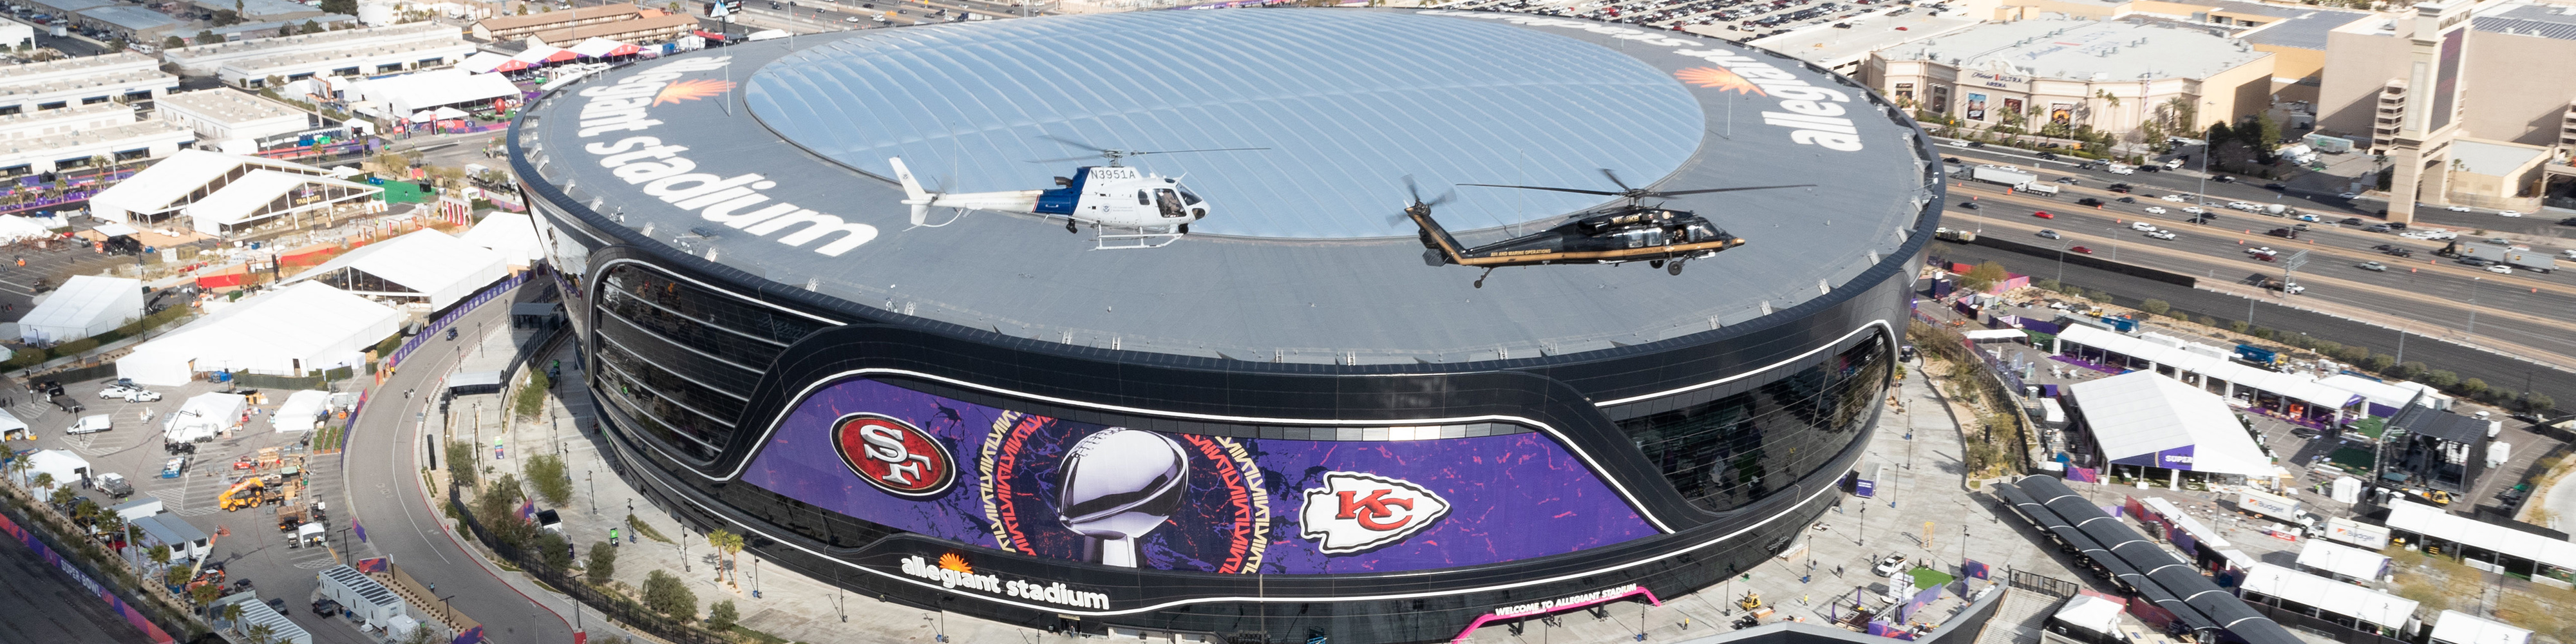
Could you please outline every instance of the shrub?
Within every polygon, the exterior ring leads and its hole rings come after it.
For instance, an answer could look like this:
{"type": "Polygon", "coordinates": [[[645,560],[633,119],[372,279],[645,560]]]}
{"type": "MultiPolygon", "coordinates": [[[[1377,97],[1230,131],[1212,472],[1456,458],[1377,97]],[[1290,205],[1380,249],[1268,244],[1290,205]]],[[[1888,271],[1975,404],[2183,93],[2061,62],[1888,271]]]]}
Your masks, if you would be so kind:
{"type": "Polygon", "coordinates": [[[2197,318],[2196,322],[2204,326],[2215,328],[2219,326],[2218,321],[2210,316],[2204,315],[2197,318]]]}
{"type": "Polygon", "coordinates": [[[525,466],[525,472],[541,497],[551,506],[562,506],[569,502],[574,489],[568,474],[568,469],[560,458],[554,455],[548,454],[529,457],[525,466]]]}
{"type": "Polygon", "coordinates": [[[2424,374],[2423,379],[2425,383],[2439,389],[2449,389],[2460,383],[2460,378],[2456,373],[2446,370],[2433,370],[2424,374]]]}
{"type": "Polygon", "coordinates": [[[2554,400],[2545,394],[2538,392],[2530,392],[2524,396],[2521,402],[2525,409],[2537,413],[2546,413],[2554,410],[2554,400]]]}
{"type": "Polygon", "coordinates": [[[2320,339],[2314,341],[2313,349],[2320,354],[2341,359],[2342,357],[2343,345],[2338,342],[2320,339]]]}
{"type": "Polygon", "coordinates": [[[604,584],[614,578],[617,546],[605,541],[595,542],[586,559],[584,569],[586,579],[594,584],[604,584]]]}
{"type": "Polygon", "coordinates": [[[2483,394],[2489,392],[2489,385],[2481,379],[2472,377],[2458,382],[2458,389],[2463,393],[2473,397],[2479,397],[2483,394]]]}
{"type": "Polygon", "coordinates": [[[665,570],[657,569],[649,573],[642,589],[645,605],[656,611],[679,619],[694,619],[696,615],[696,596],[678,578],[665,570]]]}
{"type": "Polygon", "coordinates": [[[2250,325],[2243,321],[2230,321],[2227,326],[2228,329],[2237,333],[2247,333],[2250,329],[2250,325]]]}
{"type": "Polygon", "coordinates": [[[706,620],[706,624],[709,629],[721,633],[729,632],[734,628],[740,616],[734,601],[726,600],[715,604],[710,607],[709,614],[706,620]]]}
{"type": "Polygon", "coordinates": [[[1961,289],[1976,292],[1982,292],[1997,283],[2009,278],[2009,273],[2000,262],[1988,261],[1973,268],[1967,273],[1957,276],[1956,281],[1961,289]]]}
{"type": "Polygon", "coordinates": [[[478,484],[478,473],[476,467],[478,463],[476,445],[465,441],[451,440],[446,447],[447,468],[453,484],[470,487],[478,484]]]}
{"type": "Polygon", "coordinates": [[[574,560],[569,543],[563,536],[550,531],[540,531],[532,544],[542,559],[549,567],[559,570],[570,568],[574,560]]]}
{"type": "Polygon", "coordinates": [[[2266,327],[2254,327],[2248,333],[2256,338],[2268,340],[2273,339],[2276,333],[2275,331],[2266,327]]]}
{"type": "Polygon", "coordinates": [[[550,385],[544,371],[529,368],[529,382],[516,391],[514,403],[516,413],[523,418],[536,418],[543,413],[546,392],[550,385]]]}
{"type": "Polygon", "coordinates": [[[2032,287],[2042,290],[2053,292],[2058,292],[2062,291],[2063,285],[2055,279],[2036,279],[2031,282],[2032,287]]]}
{"type": "Polygon", "coordinates": [[[2398,363],[2395,358],[2387,354],[2372,354],[2363,361],[2364,367],[2372,372],[2387,373],[2398,363]]]}
{"type": "Polygon", "coordinates": [[[2430,372],[2428,366],[2420,361],[2407,361],[2397,366],[2396,375],[2401,378],[2412,379],[2422,377],[2430,372]]]}
{"type": "Polygon", "coordinates": [[[2165,316],[2171,313],[2171,308],[2168,302],[2158,299],[2147,299],[2142,302],[2139,309],[2151,315],[2160,316],[2165,316]]]}

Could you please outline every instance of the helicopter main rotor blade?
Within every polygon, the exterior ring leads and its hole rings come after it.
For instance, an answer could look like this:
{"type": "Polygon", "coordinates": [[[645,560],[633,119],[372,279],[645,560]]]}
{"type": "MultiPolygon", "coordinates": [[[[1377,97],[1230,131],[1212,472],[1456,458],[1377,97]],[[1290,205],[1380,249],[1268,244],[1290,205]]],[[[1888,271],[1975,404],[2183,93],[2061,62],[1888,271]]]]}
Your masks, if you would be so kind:
{"type": "Polygon", "coordinates": [[[1625,196],[1627,192],[1619,192],[1568,188],[1493,184],[1461,183],[1455,185],[1466,186],[1497,187],[1551,191],[1608,196],[1625,196]]]}
{"type": "Polygon", "coordinates": [[[1605,177],[1624,191],[1633,191],[1637,189],[1624,182],[1613,170],[1606,168],[1601,168],[1597,170],[1605,176],[1605,177]]]}
{"type": "MultiPolygon", "coordinates": [[[[1048,134],[1042,134],[1037,137],[1069,146],[1105,153],[1113,150],[1101,147],[1084,142],[1048,134]]],[[[1081,159],[1090,157],[1077,157],[1081,159]]]]}
{"type": "Polygon", "coordinates": [[[1816,184],[1795,184],[1793,185],[1760,186],[1705,189],[1668,191],[1662,191],[1646,193],[1645,196],[1666,197],[1697,194],[1735,191],[1799,187],[1812,187],[1816,184]]]}
{"type": "Polygon", "coordinates": [[[1154,154],[1192,153],[1201,152],[1240,151],[1249,151],[1270,150],[1266,147],[1248,147],[1243,148],[1196,149],[1155,151],[1135,151],[1125,153],[1130,156],[1154,154]]]}
{"type": "Polygon", "coordinates": [[[1088,155],[1053,159],[1031,160],[1026,160],[1023,162],[1040,164],[1049,163],[1056,163],[1099,159],[1103,155],[1088,155]]]}

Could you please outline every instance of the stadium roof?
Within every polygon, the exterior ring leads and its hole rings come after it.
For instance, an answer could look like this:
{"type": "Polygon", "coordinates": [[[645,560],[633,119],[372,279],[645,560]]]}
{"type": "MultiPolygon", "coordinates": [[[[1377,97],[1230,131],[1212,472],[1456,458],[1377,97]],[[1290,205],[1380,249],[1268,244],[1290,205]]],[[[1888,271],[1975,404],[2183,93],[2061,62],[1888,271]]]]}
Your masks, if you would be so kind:
{"type": "MultiPolygon", "coordinates": [[[[760,41],[633,65],[565,89],[532,107],[518,135],[521,175],[547,200],[597,211],[591,225],[613,227],[767,281],[910,317],[1023,338],[1143,352],[1298,363],[1409,364],[1540,357],[1661,341],[1739,324],[1830,295],[1869,271],[1890,268],[1911,235],[1928,234],[1939,178],[1917,132],[1866,90],[1789,58],[1682,33],[1538,16],[1350,8],[1142,12],[871,29],[830,36],[760,41]],[[1466,181],[1611,188],[1601,168],[1617,167],[1631,184],[1670,189],[1809,184],[1817,187],[1691,195],[1668,200],[1749,241],[1673,276],[1642,266],[1577,265],[1500,269],[1479,290],[1475,268],[1427,266],[1413,229],[1396,225],[1410,173],[1431,197],[1466,181]],[[925,183],[947,191],[1039,189],[1085,162],[1028,163],[1081,153],[1036,137],[1041,133],[1130,148],[1271,147],[1272,151],[1142,156],[1133,165],[1184,179],[1214,207],[1189,238],[1160,249],[1093,251],[1093,241],[1032,217],[979,211],[939,228],[913,228],[880,152],[899,152],[925,183]],[[857,235],[797,239],[776,226],[713,219],[682,198],[663,199],[604,163],[620,143],[677,147],[697,172],[724,177],[758,174],[759,208],[788,203],[870,227],[862,245],[829,256],[815,251],[857,235]],[[1787,98],[1749,83],[1685,85],[1673,74],[1736,79],[1711,58],[1771,66],[1806,90],[1841,95],[1861,149],[1846,151],[1797,142],[1794,128],[1765,121],[1787,98]],[[641,108],[582,94],[637,78],[664,88],[641,108]],[[1209,49],[1185,53],[1144,42],[1155,36],[1209,49]]],[[[1461,186],[1437,214],[1466,245],[1500,240],[1610,199],[1461,186]]]]}
{"type": "MultiPolygon", "coordinates": [[[[927,182],[943,176],[950,192],[1022,189],[1097,159],[1033,164],[1029,161],[1090,155],[1049,136],[1119,149],[1269,148],[1265,150],[1139,158],[1130,164],[1185,179],[1201,195],[1221,196],[1215,216],[1193,225],[1196,232],[1263,237],[1330,238],[1413,236],[1412,222],[1380,215],[1407,195],[1400,179],[1409,174],[1429,184],[1473,182],[1611,189],[1595,168],[1610,168],[1641,179],[1667,175],[1697,150],[1705,117],[1690,90],[1664,71],[1608,48],[1544,32],[1481,21],[1349,12],[1206,11],[1120,14],[1042,21],[1006,21],[976,32],[903,29],[807,49],[766,67],[749,81],[749,106],[783,136],[810,151],[872,174],[891,176],[888,157],[902,156],[927,182]],[[1494,64],[1503,55],[1538,64],[1494,64]],[[1316,64],[1339,59],[1390,64],[1316,64]]],[[[1456,222],[1518,223],[1599,203],[1593,195],[1466,187],[1441,213],[1456,222]]]]}

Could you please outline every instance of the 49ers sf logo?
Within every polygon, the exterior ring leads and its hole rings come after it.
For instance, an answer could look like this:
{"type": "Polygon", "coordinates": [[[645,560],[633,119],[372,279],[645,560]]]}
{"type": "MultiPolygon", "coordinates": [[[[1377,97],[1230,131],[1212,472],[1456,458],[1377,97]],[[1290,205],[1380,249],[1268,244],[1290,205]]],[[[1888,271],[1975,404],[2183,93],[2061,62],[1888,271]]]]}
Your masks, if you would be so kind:
{"type": "Polygon", "coordinates": [[[949,450],[934,437],[908,423],[890,417],[874,414],[851,414],[834,423],[834,442],[842,459],[858,476],[879,489],[901,497],[923,499],[936,497],[948,491],[955,481],[956,472],[949,450]]]}
{"type": "Polygon", "coordinates": [[[1369,551],[1404,540],[1440,521],[1450,511],[1450,504],[1432,492],[1408,481],[1355,472],[1334,471],[1323,474],[1323,487],[1307,488],[1300,513],[1302,537],[1318,541],[1319,550],[1328,554],[1349,554],[1369,551]]]}

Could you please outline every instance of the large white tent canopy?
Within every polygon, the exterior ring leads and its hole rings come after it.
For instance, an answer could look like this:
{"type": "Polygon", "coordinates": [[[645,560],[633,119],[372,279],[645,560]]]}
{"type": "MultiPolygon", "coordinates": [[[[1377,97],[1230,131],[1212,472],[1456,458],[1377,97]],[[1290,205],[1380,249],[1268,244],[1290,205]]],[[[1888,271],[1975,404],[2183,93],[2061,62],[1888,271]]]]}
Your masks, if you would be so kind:
{"type": "Polygon", "coordinates": [[[395,310],[325,284],[307,282],[250,298],[138,346],[116,363],[118,375],[149,386],[182,386],[198,372],[226,370],[293,375],[361,363],[366,349],[396,332],[403,315],[395,310]]]}
{"type": "Polygon", "coordinates": [[[70,278],[18,322],[21,340],[30,344],[64,342],[93,336],[113,330],[143,316],[145,308],[141,280],[90,275],[78,275],[70,278]]]}
{"type": "Polygon", "coordinates": [[[2348,583],[2297,571],[2269,563],[2259,563],[2250,569],[2240,588],[2245,591],[2256,592],[2357,619],[2370,624],[2392,628],[2406,628],[2419,602],[2348,583]]]}
{"type": "Polygon", "coordinates": [[[2072,384],[2068,387],[2108,462],[2202,472],[2271,477],[2275,468],[2239,422],[2224,398],[2147,370],[2072,384]]]}
{"type": "Polygon", "coordinates": [[[181,151],[92,196],[90,204],[94,217],[115,222],[128,222],[137,214],[154,214],[171,212],[209,197],[247,174],[239,170],[266,170],[290,174],[321,175],[323,170],[305,165],[256,157],[190,149],[181,151]]]}
{"type": "Polygon", "coordinates": [[[501,255],[509,265],[517,267],[530,267],[542,252],[542,244],[536,234],[532,219],[527,214],[496,211],[487,215],[473,227],[458,236],[460,240],[472,245],[490,249],[501,255]]]}
{"type": "Polygon", "coordinates": [[[508,271],[502,254],[432,229],[425,229],[354,249],[311,270],[288,279],[289,284],[318,280],[332,280],[356,294],[422,299],[434,310],[442,310],[467,298],[480,289],[507,276],[508,271]]]}
{"type": "Polygon", "coordinates": [[[357,82],[352,84],[352,90],[364,100],[380,104],[388,113],[406,115],[442,106],[486,102],[494,99],[518,96],[520,91],[510,80],[494,74],[474,74],[461,69],[449,68],[357,82]]]}
{"type": "Polygon", "coordinates": [[[290,172],[261,168],[250,170],[184,208],[182,212],[190,217],[195,230],[212,235],[224,235],[226,226],[237,226],[295,212],[320,209],[352,199],[372,196],[383,191],[380,187],[317,175],[318,169],[312,173],[290,172]],[[321,197],[281,209],[274,207],[291,193],[300,197],[317,196],[321,197]]]}

